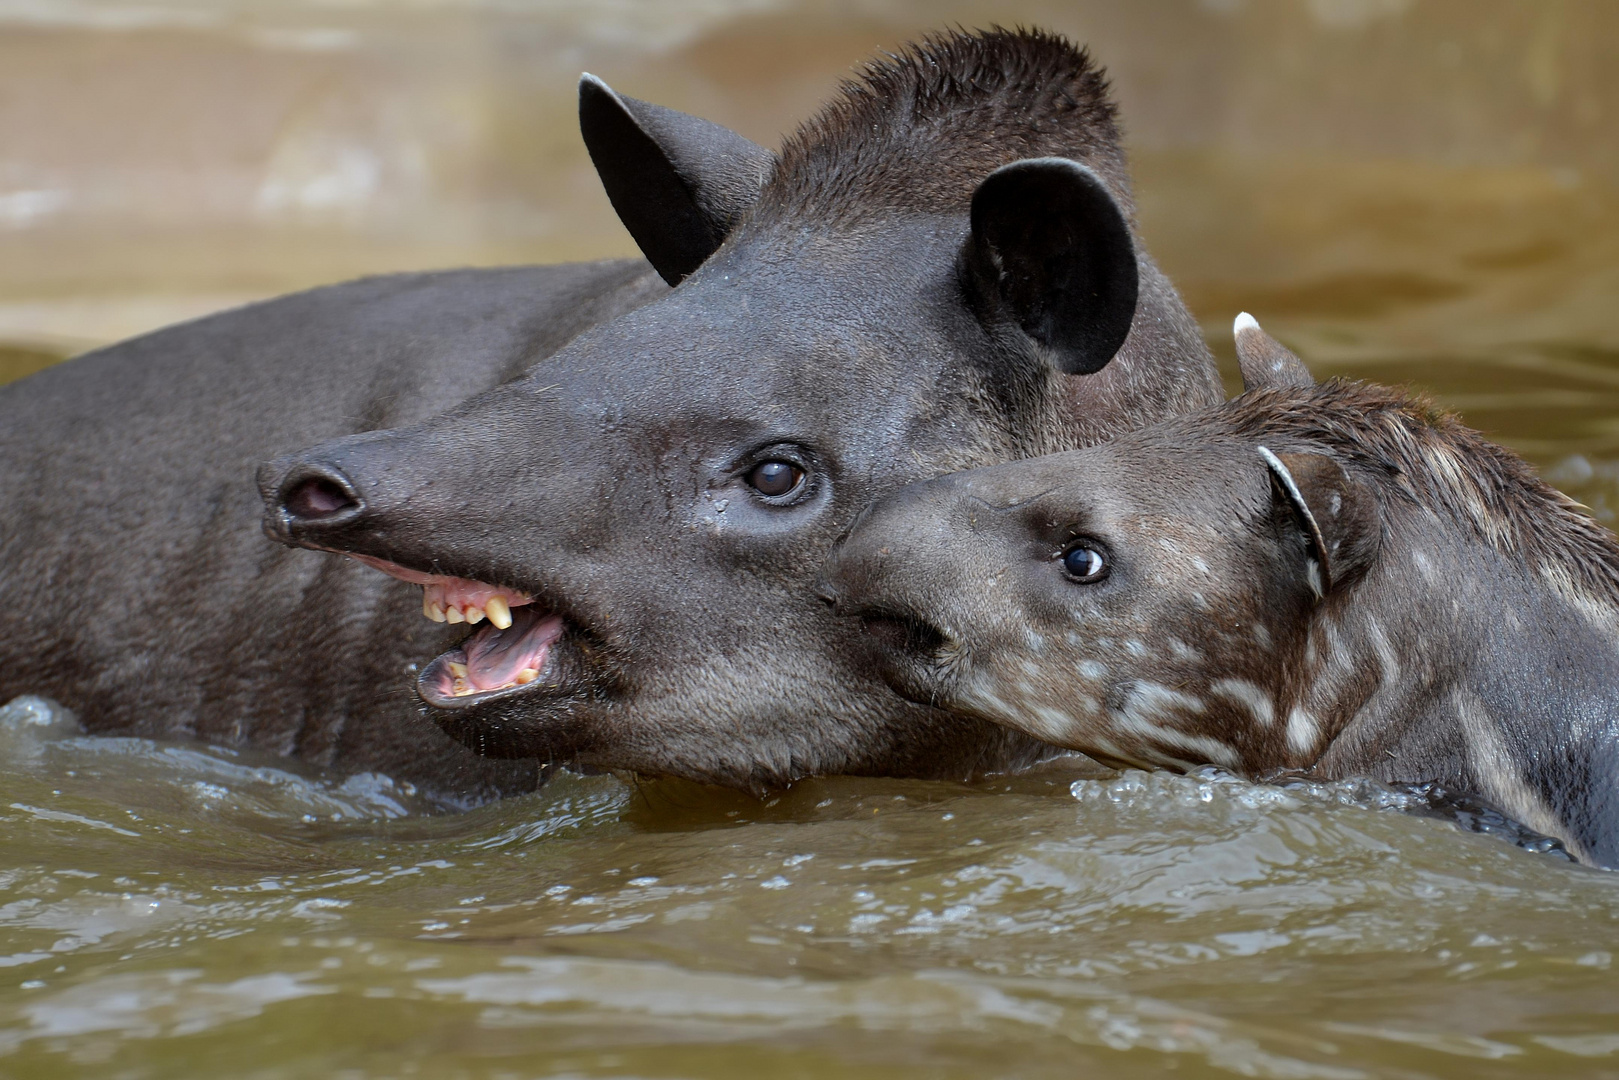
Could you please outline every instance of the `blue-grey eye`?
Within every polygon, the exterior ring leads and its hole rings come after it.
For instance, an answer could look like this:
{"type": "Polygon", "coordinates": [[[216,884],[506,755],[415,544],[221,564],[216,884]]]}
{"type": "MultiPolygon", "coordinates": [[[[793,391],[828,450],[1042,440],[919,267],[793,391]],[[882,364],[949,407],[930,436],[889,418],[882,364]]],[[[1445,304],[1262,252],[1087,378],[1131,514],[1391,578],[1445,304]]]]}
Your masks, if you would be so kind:
{"type": "Polygon", "coordinates": [[[755,466],[747,475],[747,483],[761,494],[770,497],[778,497],[787,494],[797,487],[804,475],[803,470],[791,462],[779,460],[768,460],[755,466]]]}
{"type": "Polygon", "coordinates": [[[1083,583],[1093,582],[1101,579],[1107,573],[1108,565],[1102,553],[1094,548],[1082,543],[1069,548],[1064,554],[1062,559],[1065,570],[1073,580],[1083,583]]]}

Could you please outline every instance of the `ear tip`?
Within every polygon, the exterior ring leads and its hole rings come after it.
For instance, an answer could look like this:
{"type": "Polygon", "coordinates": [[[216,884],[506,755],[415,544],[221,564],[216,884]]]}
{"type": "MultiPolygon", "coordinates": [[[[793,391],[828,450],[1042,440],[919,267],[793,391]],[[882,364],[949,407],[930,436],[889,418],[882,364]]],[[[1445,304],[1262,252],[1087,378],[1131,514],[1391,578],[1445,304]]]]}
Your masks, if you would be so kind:
{"type": "Polygon", "coordinates": [[[605,81],[589,72],[582,72],[579,78],[577,86],[581,99],[591,96],[602,96],[616,99],[617,95],[605,81]]]}
{"type": "Polygon", "coordinates": [[[1234,335],[1239,335],[1248,330],[1261,330],[1260,325],[1252,315],[1244,311],[1239,313],[1234,320],[1233,329],[1234,335]]]}

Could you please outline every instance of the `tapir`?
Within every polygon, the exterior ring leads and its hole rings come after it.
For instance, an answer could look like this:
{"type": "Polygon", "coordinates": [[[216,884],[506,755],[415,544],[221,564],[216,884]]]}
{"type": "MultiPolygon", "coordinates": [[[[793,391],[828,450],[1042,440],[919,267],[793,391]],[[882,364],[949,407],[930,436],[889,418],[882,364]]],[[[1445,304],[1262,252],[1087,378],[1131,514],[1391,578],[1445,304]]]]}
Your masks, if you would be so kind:
{"type": "Polygon", "coordinates": [[[186,324],[89,355],[0,390],[0,653],[0,700],[26,691],[60,699],[93,730],[184,736],[270,749],[346,770],[377,769],[464,802],[533,787],[537,762],[678,776],[758,791],[811,773],[960,776],[1037,759],[1051,748],[990,723],[972,724],[896,698],[867,665],[856,634],[814,598],[814,574],[835,539],[868,501],[922,476],[1073,447],[1220,399],[1215,366],[1193,319],[1141,246],[1107,83],[1084,51],[1041,31],[942,34],[868,67],[774,153],[714,124],[616,93],[591,75],[580,81],[581,128],[608,195],[648,262],[400,275],[316,290],[186,324]]]}
{"type": "Polygon", "coordinates": [[[978,722],[988,720],[1115,764],[1182,769],[1213,764],[1247,776],[1369,777],[1401,785],[1436,782],[1446,791],[1479,797],[1591,864],[1619,868],[1619,541],[1521,460],[1418,396],[1351,380],[1315,384],[1299,360],[1245,316],[1238,320],[1238,350],[1248,391],[1230,402],[1169,419],[1085,449],[969,471],[908,486],[871,507],[829,559],[820,588],[824,599],[864,626],[873,659],[900,694],[978,722]]]}

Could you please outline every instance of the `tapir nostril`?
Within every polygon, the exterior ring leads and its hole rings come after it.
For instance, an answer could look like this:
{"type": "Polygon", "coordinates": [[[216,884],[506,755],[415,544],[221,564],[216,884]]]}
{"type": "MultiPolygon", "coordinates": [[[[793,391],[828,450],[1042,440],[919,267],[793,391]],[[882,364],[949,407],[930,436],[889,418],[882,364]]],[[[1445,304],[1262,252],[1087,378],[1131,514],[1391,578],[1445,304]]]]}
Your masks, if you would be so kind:
{"type": "Polygon", "coordinates": [[[281,503],[287,515],[294,519],[304,521],[319,521],[356,508],[360,505],[342,486],[329,478],[316,476],[306,478],[294,484],[287,492],[281,503]]]}

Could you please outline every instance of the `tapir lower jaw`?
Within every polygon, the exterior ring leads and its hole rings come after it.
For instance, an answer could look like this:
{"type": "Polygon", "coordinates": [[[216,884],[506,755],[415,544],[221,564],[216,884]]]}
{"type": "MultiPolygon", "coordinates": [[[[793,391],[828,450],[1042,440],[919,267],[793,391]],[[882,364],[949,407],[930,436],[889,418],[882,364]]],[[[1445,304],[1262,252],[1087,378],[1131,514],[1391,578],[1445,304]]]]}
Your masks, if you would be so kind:
{"type": "Polygon", "coordinates": [[[512,614],[507,626],[488,625],[432,661],[419,673],[417,691],[426,703],[439,709],[460,709],[523,692],[527,687],[536,686],[536,691],[555,691],[563,687],[561,664],[553,662],[557,642],[566,629],[562,619],[523,608],[512,614]]]}
{"type": "Polygon", "coordinates": [[[417,676],[416,689],[424,704],[444,713],[461,713],[479,706],[518,698],[530,709],[563,704],[584,694],[590,679],[569,644],[571,623],[524,590],[451,575],[422,571],[371,555],[316,545],[305,540],[298,545],[335,555],[345,556],[397,579],[423,588],[422,614],[429,621],[478,627],[470,635],[426,664],[417,676]]]}
{"type": "Polygon", "coordinates": [[[558,704],[577,695],[588,680],[570,653],[568,622],[522,590],[444,574],[424,572],[372,556],[350,552],[351,557],[390,576],[423,587],[423,616],[433,621],[478,626],[472,634],[425,665],[417,677],[417,694],[433,709],[455,712],[519,697],[529,708],[558,704]]]}

